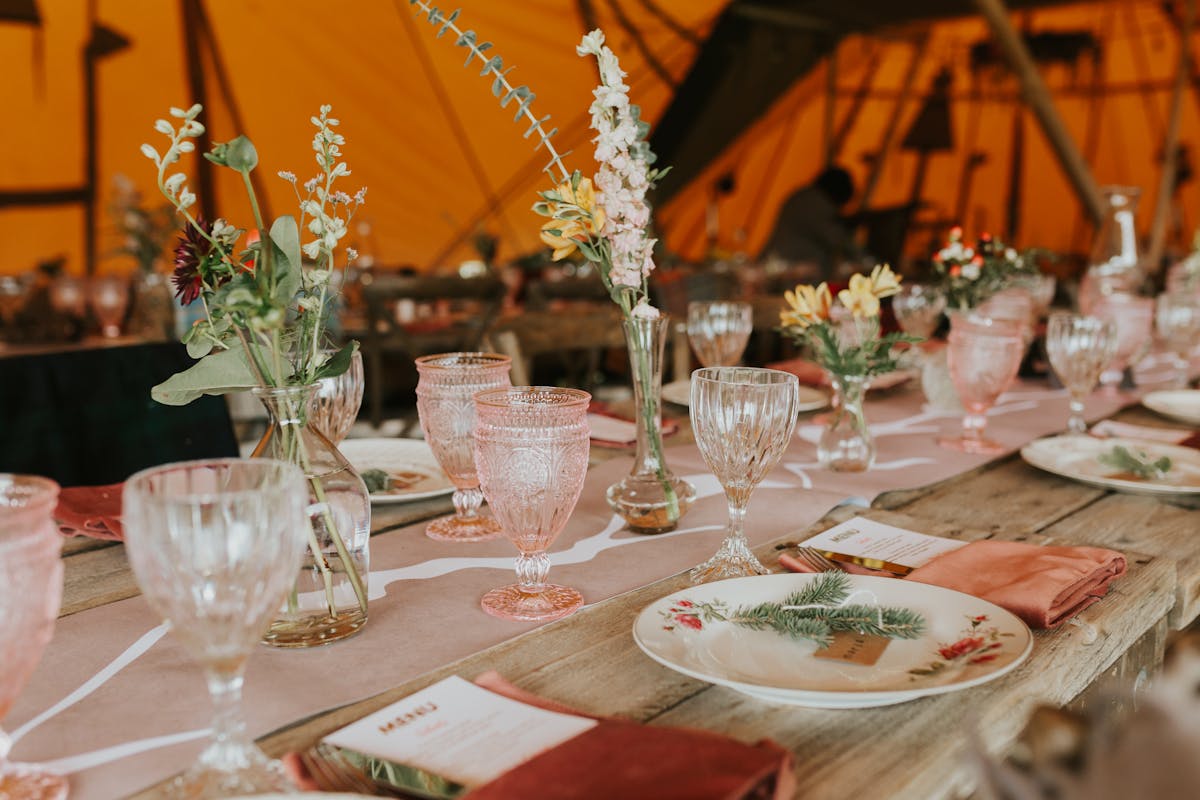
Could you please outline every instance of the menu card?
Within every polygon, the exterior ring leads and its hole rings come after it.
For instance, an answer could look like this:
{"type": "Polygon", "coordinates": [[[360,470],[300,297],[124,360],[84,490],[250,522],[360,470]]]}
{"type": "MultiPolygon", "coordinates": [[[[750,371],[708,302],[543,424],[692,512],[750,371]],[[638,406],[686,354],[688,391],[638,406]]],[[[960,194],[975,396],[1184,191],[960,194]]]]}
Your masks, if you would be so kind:
{"type": "Polygon", "coordinates": [[[329,735],[325,743],[395,763],[414,767],[470,787],[483,785],[530,759],[596,726],[596,720],[540,709],[493,693],[454,675],[329,735]]]}
{"type": "Polygon", "coordinates": [[[863,517],[858,517],[839,524],[801,543],[801,545],[823,552],[834,560],[851,560],[869,567],[886,568],[892,564],[909,570],[922,566],[938,556],[964,546],[966,542],[922,534],[882,523],[863,517]]]}

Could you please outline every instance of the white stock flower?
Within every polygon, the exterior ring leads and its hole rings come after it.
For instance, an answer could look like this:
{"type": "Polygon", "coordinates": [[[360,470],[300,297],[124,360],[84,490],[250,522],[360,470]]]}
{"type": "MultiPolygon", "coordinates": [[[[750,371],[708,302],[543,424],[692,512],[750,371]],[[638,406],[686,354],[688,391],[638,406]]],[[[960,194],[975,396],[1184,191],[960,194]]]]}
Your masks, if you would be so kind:
{"type": "Polygon", "coordinates": [[[186,179],[186,175],[183,173],[175,173],[164,181],[164,186],[173,197],[184,183],[186,179]]]}
{"type": "Polygon", "coordinates": [[[302,250],[305,256],[311,259],[316,259],[320,253],[321,241],[319,240],[315,240],[302,246],[302,250]]]}
{"type": "Polygon", "coordinates": [[[600,53],[605,41],[605,37],[602,29],[596,29],[584,35],[579,45],[575,48],[578,56],[597,55],[600,53]]]}
{"type": "Polygon", "coordinates": [[[647,319],[655,319],[659,318],[660,314],[659,310],[649,304],[647,300],[643,298],[632,310],[631,314],[634,318],[647,319]]]}
{"type": "Polygon", "coordinates": [[[980,277],[981,271],[979,265],[973,262],[969,262],[963,265],[962,264],[961,275],[965,278],[972,281],[976,280],[980,277]]]}
{"type": "Polygon", "coordinates": [[[289,171],[279,171],[277,174],[280,178],[293,184],[295,184],[297,180],[296,175],[289,171]]]}
{"type": "Polygon", "coordinates": [[[155,130],[168,136],[173,136],[175,131],[173,126],[165,119],[157,119],[154,124],[154,128],[155,130]]]}
{"type": "Polygon", "coordinates": [[[186,209],[195,204],[196,197],[192,192],[185,187],[180,193],[178,198],[179,208],[186,209]]]}

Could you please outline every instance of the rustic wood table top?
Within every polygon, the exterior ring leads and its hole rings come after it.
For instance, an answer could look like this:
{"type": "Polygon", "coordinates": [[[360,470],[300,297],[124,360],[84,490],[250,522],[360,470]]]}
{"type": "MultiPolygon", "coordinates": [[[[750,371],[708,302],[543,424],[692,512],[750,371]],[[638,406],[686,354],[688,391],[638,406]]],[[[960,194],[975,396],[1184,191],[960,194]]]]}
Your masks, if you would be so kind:
{"type": "MultiPolygon", "coordinates": [[[[470,679],[486,670],[497,670],[516,685],[589,713],[624,716],[651,724],[706,728],[748,741],[769,737],[793,751],[800,795],[809,798],[882,797],[923,798],[957,797],[970,792],[973,780],[965,754],[967,725],[975,728],[989,751],[1001,753],[1013,742],[1034,705],[1084,702],[1090,687],[1131,686],[1160,663],[1168,630],[1189,626],[1200,612],[1200,503],[1195,498],[1152,498],[1104,491],[1038,471],[1013,454],[921,489],[884,493],[867,509],[840,505],[811,528],[757,549],[765,564],[777,569],[777,553],[791,542],[857,514],[928,533],[969,540],[984,538],[1114,547],[1128,554],[1129,569],[1107,598],[1057,630],[1035,632],[1035,647],[1028,661],[1006,677],[974,689],[877,709],[832,711],[775,706],[680,675],[653,662],[638,650],[630,634],[635,616],[650,602],[688,585],[683,573],[594,605],[574,615],[475,654],[368,699],[297,723],[259,740],[271,755],[308,748],[327,733],[453,673],[470,679]]],[[[120,545],[82,540],[67,542],[64,616],[138,593],[120,545]]],[[[446,497],[376,510],[372,522],[376,536],[451,511],[446,497]]],[[[1114,417],[1126,422],[1174,427],[1143,410],[1131,406],[1114,417]]],[[[671,443],[691,441],[686,427],[671,443]]],[[[598,451],[592,461],[603,461],[610,453],[598,451]]]]}

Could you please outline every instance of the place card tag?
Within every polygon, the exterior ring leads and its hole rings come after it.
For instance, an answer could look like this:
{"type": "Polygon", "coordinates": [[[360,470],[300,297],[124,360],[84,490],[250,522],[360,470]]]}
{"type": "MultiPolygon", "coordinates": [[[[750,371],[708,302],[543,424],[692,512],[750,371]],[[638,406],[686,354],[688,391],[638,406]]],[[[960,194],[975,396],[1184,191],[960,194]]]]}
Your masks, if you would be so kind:
{"type": "Polygon", "coordinates": [[[833,633],[831,644],[814,652],[813,656],[818,658],[843,661],[864,666],[873,666],[879,659],[891,641],[888,637],[846,631],[833,633]]]}
{"type": "Polygon", "coordinates": [[[799,544],[822,552],[833,560],[858,564],[866,567],[904,574],[931,561],[938,556],[964,546],[966,542],[923,534],[878,522],[865,517],[857,517],[839,524],[799,544]]]}
{"type": "Polygon", "coordinates": [[[433,774],[470,788],[483,785],[538,755],[596,726],[595,719],[541,709],[491,692],[457,676],[449,677],[325,737],[326,744],[433,774]]]}

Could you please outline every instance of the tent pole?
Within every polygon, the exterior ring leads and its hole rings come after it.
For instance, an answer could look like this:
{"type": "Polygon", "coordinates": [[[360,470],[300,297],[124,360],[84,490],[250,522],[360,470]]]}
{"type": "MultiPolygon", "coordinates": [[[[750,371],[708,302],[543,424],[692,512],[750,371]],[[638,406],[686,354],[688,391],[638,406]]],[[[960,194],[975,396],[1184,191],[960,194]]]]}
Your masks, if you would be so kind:
{"type": "Polygon", "coordinates": [[[85,178],[83,204],[83,212],[85,272],[88,276],[93,275],[96,267],[96,222],[95,218],[98,174],[97,141],[96,68],[97,57],[91,44],[95,34],[97,0],[87,0],[88,41],[85,46],[83,62],[84,82],[84,148],[85,178]]]}
{"type": "Polygon", "coordinates": [[[833,166],[837,144],[834,138],[834,129],[836,113],[837,84],[838,66],[837,54],[838,50],[836,46],[830,52],[826,60],[826,80],[822,127],[823,149],[823,167],[827,168],[833,166]]]}
{"type": "MultiPolygon", "coordinates": [[[[200,12],[198,0],[181,0],[180,8],[185,48],[185,64],[191,104],[198,103],[208,108],[208,101],[199,39],[200,33],[200,12]]],[[[213,164],[204,158],[198,158],[196,172],[200,213],[211,223],[217,217],[213,164]]],[[[196,143],[197,151],[202,154],[210,151],[212,147],[212,135],[207,125],[196,143]]]]}
{"type": "Polygon", "coordinates": [[[854,93],[849,108],[845,111],[839,124],[833,136],[833,153],[830,162],[836,162],[845,146],[846,141],[864,105],[882,60],[882,49],[877,42],[873,42],[871,57],[858,88],[854,93]]]}
{"type": "Polygon", "coordinates": [[[1025,149],[1024,108],[1018,101],[1014,106],[1013,112],[1011,138],[1011,150],[1006,210],[1006,226],[1004,239],[1008,242],[1016,242],[1019,229],[1022,194],[1022,181],[1025,149]]]}
{"type": "Polygon", "coordinates": [[[915,43],[913,53],[905,75],[900,93],[894,105],[893,110],[861,194],[858,209],[862,211],[869,208],[870,201],[882,175],[882,170],[895,145],[899,130],[900,121],[911,97],[919,66],[923,62],[931,36],[927,28],[915,43]]]}
{"type": "MultiPolygon", "coordinates": [[[[1084,158],[1089,164],[1094,162],[1098,151],[1105,98],[1106,63],[1103,47],[1093,59],[1091,77],[1087,90],[1087,104],[1085,120],[1086,133],[1083,148],[1084,158]]],[[[1099,38],[1101,42],[1109,41],[1116,24],[1116,11],[1110,7],[1101,25],[1099,38]]],[[[1070,240],[1072,251],[1086,250],[1087,244],[1079,244],[1083,231],[1080,218],[1076,217],[1072,224],[1072,231],[1070,240]]]]}
{"type": "Polygon", "coordinates": [[[971,0],[985,18],[998,44],[1004,52],[1020,82],[1024,99],[1034,113],[1087,213],[1097,225],[1103,216],[1104,200],[1087,164],[1057,111],[1050,94],[1039,74],[1026,45],[1012,25],[1002,0],[971,0]]]}
{"type": "Polygon", "coordinates": [[[1176,187],[1176,175],[1183,97],[1189,75],[1189,43],[1194,22],[1195,0],[1184,0],[1184,17],[1179,40],[1179,54],[1175,82],[1171,99],[1170,115],[1164,138],[1162,163],[1155,208],[1155,214],[1152,221],[1147,263],[1149,274],[1156,274],[1160,271],[1173,197],[1176,187]]]}

